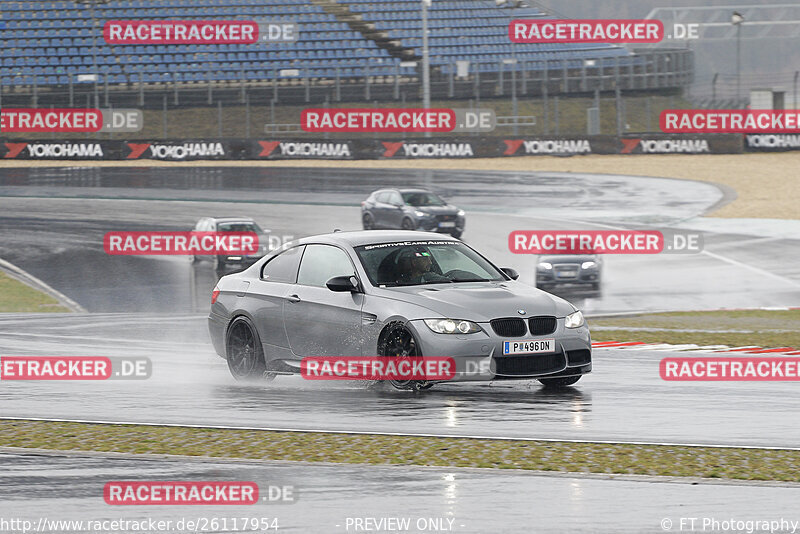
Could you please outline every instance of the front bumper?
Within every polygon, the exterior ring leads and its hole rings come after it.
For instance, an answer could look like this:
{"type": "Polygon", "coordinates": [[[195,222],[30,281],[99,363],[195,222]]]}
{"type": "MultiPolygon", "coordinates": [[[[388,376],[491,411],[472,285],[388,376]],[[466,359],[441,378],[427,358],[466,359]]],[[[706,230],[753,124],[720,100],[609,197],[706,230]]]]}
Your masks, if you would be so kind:
{"type": "Polygon", "coordinates": [[[593,284],[600,283],[601,279],[599,271],[595,270],[583,270],[578,272],[576,276],[560,276],[552,271],[536,271],[536,282],[537,286],[542,284],[547,285],[585,284],[593,284]]]}
{"type": "Polygon", "coordinates": [[[426,356],[451,357],[456,361],[456,376],[448,382],[543,378],[582,375],[591,371],[591,338],[587,325],[574,329],[565,329],[564,318],[559,318],[555,332],[548,335],[538,336],[527,334],[521,337],[502,337],[495,334],[489,323],[479,323],[483,331],[472,334],[438,334],[431,331],[422,320],[410,321],[407,326],[411,329],[420,345],[422,354],[426,356]],[[554,339],[556,352],[519,355],[503,355],[503,342],[517,340],[554,339]]]}
{"type": "Polygon", "coordinates": [[[458,217],[454,219],[444,221],[434,217],[424,217],[422,218],[418,218],[415,222],[418,229],[428,231],[440,233],[455,233],[453,232],[463,233],[465,226],[465,217],[458,217]],[[442,226],[441,223],[449,223],[451,222],[455,224],[452,226],[442,226]]]}

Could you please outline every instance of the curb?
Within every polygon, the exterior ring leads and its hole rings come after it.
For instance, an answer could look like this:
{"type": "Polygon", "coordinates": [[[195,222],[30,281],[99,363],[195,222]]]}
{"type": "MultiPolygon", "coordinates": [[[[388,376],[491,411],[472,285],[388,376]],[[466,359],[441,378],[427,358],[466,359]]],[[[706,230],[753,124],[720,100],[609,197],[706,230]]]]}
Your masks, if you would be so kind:
{"type": "Polygon", "coordinates": [[[9,262],[0,258],[0,269],[14,279],[30,287],[46,294],[54,298],[63,306],[76,313],[87,313],[87,310],[65,295],[50,286],[44,282],[9,262]]]}

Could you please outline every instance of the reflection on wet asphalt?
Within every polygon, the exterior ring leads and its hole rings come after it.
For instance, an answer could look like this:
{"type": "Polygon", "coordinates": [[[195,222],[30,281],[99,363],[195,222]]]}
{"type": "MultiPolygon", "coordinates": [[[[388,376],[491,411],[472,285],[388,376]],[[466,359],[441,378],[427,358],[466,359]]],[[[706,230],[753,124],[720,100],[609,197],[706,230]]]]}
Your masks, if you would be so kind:
{"type": "Polygon", "coordinates": [[[247,427],[505,437],[781,446],[800,447],[800,429],[786,423],[786,415],[797,409],[793,382],[754,383],[691,382],[664,382],[659,378],[658,363],[668,352],[595,350],[594,371],[574,387],[560,392],[545,391],[535,381],[440,385],[419,394],[356,382],[306,381],[297,376],[278,377],[274,382],[256,385],[235,383],[224,362],[210,349],[203,316],[153,316],[134,314],[0,316],[0,355],[31,355],[147,356],[153,361],[153,377],[143,381],[68,382],[0,382],[0,416],[58,418],[247,427]]]}
{"type": "Polygon", "coordinates": [[[761,518],[777,520],[791,510],[798,491],[796,487],[765,486],[655,481],[648,479],[541,475],[508,470],[331,465],[266,462],[225,462],[213,459],[126,458],[102,456],[34,454],[0,452],[0,517],[28,520],[37,525],[41,516],[51,520],[161,520],[174,522],[202,517],[277,518],[280,532],[354,532],[355,518],[401,518],[410,520],[409,532],[500,533],[523,532],[662,532],[662,522],[666,517],[677,527],[681,517],[714,517],[720,520],[761,518]],[[102,500],[105,482],[122,480],[252,481],[258,485],[260,496],[267,495],[269,486],[290,486],[298,498],[293,502],[263,502],[249,506],[109,506],[102,500]]]}

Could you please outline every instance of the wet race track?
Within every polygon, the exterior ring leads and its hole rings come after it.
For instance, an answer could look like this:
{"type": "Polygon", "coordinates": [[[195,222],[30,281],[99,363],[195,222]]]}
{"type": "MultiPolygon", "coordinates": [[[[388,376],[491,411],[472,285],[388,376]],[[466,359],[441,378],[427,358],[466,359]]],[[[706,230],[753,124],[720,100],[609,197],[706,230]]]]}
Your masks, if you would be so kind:
{"type": "Polygon", "coordinates": [[[200,216],[249,215],[280,238],[360,228],[359,203],[371,190],[392,185],[429,186],[468,212],[464,240],[501,265],[517,268],[523,282],[533,283],[535,257],[508,252],[508,232],[525,229],[685,228],[703,230],[705,251],[695,254],[607,256],[602,293],[564,294],[588,314],[655,310],[798,305],[800,298],[800,245],[795,227],[768,221],[758,227],[738,221],[703,218],[702,214],[730,198],[725,192],[709,184],[665,179],[544,174],[253,168],[136,168],[48,169],[5,169],[0,189],[0,256],[33,274],[83,306],[90,315],[6,316],[0,319],[0,354],[146,356],[154,362],[151,380],[93,383],[7,383],[0,390],[1,416],[326,430],[652,442],[800,446],[800,430],[786,423],[797,406],[791,383],[666,383],[658,378],[658,363],[666,352],[595,350],[594,372],[568,391],[547,393],[535,382],[509,382],[486,385],[440,385],[421,395],[350,383],[308,383],[297,377],[280,377],[271,384],[251,386],[236,384],[209,344],[204,320],[216,275],[207,262],[194,267],[183,257],[112,257],[103,253],[102,236],[110,230],[189,230],[200,216]]]}
{"type": "Polygon", "coordinates": [[[267,462],[226,462],[208,459],[129,458],[107,455],[6,452],[0,451],[0,514],[32,522],[79,521],[171,521],[173,531],[180,520],[198,520],[203,517],[231,518],[277,518],[278,532],[307,533],[354,532],[356,518],[397,518],[409,521],[413,532],[556,532],[662,532],[667,519],[678,529],[681,517],[715,518],[719,521],[730,520],[732,509],[739,520],[785,517],[796,500],[797,488],[741,483],[735,485],[693,481],[656,481],[643,477],[589,477],[549,475],[480,469],[360,466],[267,462]],[[217,480],[243,480],[256,482],[263,496],[269,486],[292,489],[293,502],[263,502],[250,506],[225,506],[214,512],[199,506],[107,506],[103,500],[103,487],[108,481],[133,479],[202,481],[217,480]]]}

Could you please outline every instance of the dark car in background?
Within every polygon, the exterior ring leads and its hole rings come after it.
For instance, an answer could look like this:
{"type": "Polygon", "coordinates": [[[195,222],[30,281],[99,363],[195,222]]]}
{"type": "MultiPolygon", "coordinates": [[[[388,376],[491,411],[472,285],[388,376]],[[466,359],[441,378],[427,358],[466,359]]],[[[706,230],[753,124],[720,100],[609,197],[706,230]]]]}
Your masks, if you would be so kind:
{"type": "Polygon", "coordinates": [[[190,262],[195,263],[205,260],[211,261],[215,269],[221,270],[230,265],[245,267],[251,265],[269,252],[268,239],[268,231],[263,230],[251,217],[222,217],[218,218],[206,217],[200,219],[192,230],[194,231],[217,232],[252,232],[257,234],[259,245],[257,253],[248,255],[207,255],[189,256],[190,262]]]}
{"type": "Polygon", "coordinates": [[[600,291],[602,280],[602,261],[599,255],[592,254],[586,255],[558,255],[540,256],[536,268],[536,287],[542,289],[550,289],[562,286],[567,286],[589,288],[596,291],[600,291]]]}
{"type": "Polygon", "coordinates": [[[464,211],[446,202],[433,192],[423,189],[382,189],[372,193],[362,204],[362,222],[364,230],[379,229],[391,229],[418,230],[449,234],[459,239],[463,233],[465,225],[465,216],[464,211]]]}

